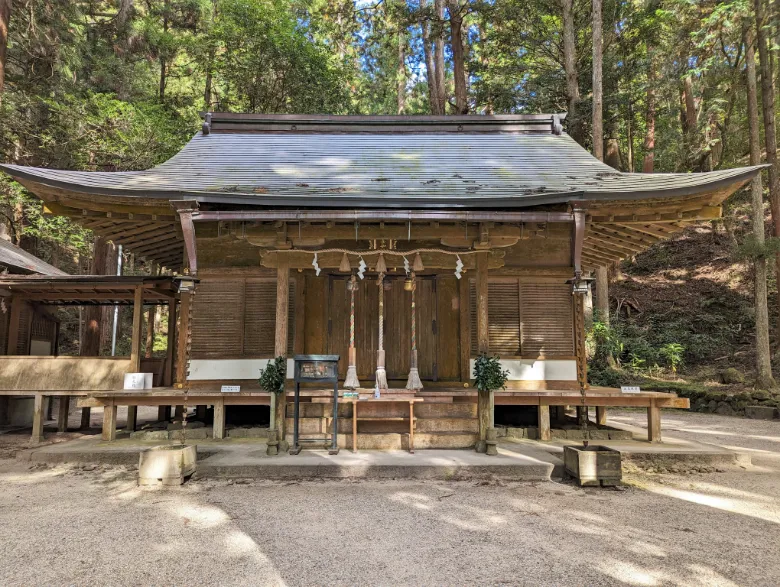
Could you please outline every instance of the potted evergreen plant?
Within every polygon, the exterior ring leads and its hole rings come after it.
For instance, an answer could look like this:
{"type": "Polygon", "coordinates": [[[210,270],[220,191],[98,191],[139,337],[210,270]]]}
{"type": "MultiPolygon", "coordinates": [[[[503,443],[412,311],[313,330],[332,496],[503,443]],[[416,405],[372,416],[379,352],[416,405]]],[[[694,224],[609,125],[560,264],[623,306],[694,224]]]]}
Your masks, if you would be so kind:
{"type": "MultiPolygon", "coordinates": [[[[477,388],[480,396],[487,395],[489,398],[491,393],[499,389],[505,389],[509,371],[502,368],[499,356],[490,356],[486,353],[482,353],[475,361],[474,372],[475,385],[477,388]]],[[[497,455],[497,436],[496,431],[491,422],[487,432],[487,438],[478,442],[477,447],[477,452],[484,452],[489,455],[497,455]]],[[[489,401],[492,405],[492,400],[488,399],[483,399],[479,401],[489,401]]]]}
{"type": "MultiPolygon", "coordinates": [[[[271,394],[271,404],[270,411],[272,415],[275,413],[278,395],[285,392],[286,374],[286,360],[284,356],[279,356],[267,364],[266,368],[260,370],[259,385],[265,391],[271,394]]],[[[285,441],[280,437],[278,432],[279,426],[269,426],[268,444],[267,455],[272,456],[278,454],[280,441],[285,441]]]]}

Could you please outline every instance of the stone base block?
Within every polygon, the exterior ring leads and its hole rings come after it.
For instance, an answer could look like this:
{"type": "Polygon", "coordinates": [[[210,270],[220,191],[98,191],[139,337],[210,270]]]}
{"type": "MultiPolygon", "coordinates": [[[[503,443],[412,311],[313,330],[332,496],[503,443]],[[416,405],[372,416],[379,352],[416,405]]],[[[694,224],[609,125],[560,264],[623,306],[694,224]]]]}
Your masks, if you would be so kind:
{"type": "Polygon", "coordinates": [[[745,406],[745,416],[750,419],[771,420],[775,419],[777,412],[777,408],[766,406],[745,406]]]}

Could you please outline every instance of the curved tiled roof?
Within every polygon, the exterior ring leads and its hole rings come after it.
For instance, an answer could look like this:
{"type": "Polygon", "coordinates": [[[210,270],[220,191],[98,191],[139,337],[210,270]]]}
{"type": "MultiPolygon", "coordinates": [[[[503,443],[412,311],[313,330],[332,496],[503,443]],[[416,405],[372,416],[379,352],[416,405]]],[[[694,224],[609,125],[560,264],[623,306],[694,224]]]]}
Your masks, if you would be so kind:
{"type": "Polygon", "coordinates": [[[303,124],[272,130],[219,130],[218,126],[197,134],[179,153],[161,165],[145,171],[123,172],[81,172],[6,165],[0,167],[27,185],[38,184],[77,193],[163,199],[194,199],[205,202],[266,206],[321,207],[437,207],[441,208],[520,207],[567,202],[573,200],[634,200],[701,195],[727,189],[733,190],[752,178],[760,167],[749,167],[703,173],[621,173],[594,158],[568,135],[541,130],[508,132],[446,132],[448,120],[440,119],[439,130],[395,132],[354,132],[349,125],[329,131],[308,131],[303,124]]]}

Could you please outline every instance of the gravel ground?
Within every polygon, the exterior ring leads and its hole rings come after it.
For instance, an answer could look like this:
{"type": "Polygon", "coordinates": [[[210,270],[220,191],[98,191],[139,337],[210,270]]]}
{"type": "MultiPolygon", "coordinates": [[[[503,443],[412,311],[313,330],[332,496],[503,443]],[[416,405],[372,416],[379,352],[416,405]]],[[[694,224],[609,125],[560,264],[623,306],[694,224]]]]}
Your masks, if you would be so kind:
{"type": "MultiPolygon", "coordinates": [[[[623,490],[582,489],[554,482],[532,484],[309,481],[283,483],[195,480],[176,490],[137,489],[132,472],[119,468],[38,467],[12,460],[0,460],[0,562],[0,585],[145,585],[149,584],[262,585],[469,585],[780,585],[780,459],[780,424],[676,412],[664,415],[664,426],[680,429],[674,433],[758,451],[760,465],[744,471],[702,475],[632,476],[623,490]]],[[[609,417],[641,426],[644,413],[612,410],[609,417]]]]}

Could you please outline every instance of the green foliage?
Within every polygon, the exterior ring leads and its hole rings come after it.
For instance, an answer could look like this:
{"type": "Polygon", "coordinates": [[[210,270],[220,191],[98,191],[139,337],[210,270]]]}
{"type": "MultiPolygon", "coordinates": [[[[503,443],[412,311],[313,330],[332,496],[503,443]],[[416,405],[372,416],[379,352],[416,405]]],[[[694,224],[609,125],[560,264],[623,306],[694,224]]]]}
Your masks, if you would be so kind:
{"type": "Polygon", "coordinates": [[[648,337],[638,328],[630,323],[620,322],[610,325],[596,320],[587,334],[587,344],[590,357],[589,370],[589,380],[595,384],[613,387],[632,382],[645,376],[661,376],[665,366],[674,376],[683,362],[686,349],[683,345],[672,341],[660,342],[658,337],[648,337]]]}
{"type": "Polygon", "coordinates": [[[283,393],[286,379],[286,359],[282,356],[278,356],[271,362],[269,362],[265,369],[261,369],[259,381],[261,388],[270,393],[283,393]]]}
{"type": "Polygon", "coordinates": [[[659,348],[659,355],[665,359],[669,368],[671,369],[672,373],[676,374],[678,367],[682,365],[683,361],[683,355],[685,350],[683,346],[677,343],[668,343],[659,348]]]}
{"type": "Polygon", "coordinates": [[[740,244],[735,247],[732,254],[735,260],[740,261],[749,261],[766,260],[775,257],[780,251],[780,238],[776,237],[765,238],[764,242],[759,242],[755,235],[751,233],[746,235],[740,244]]]}
{"type": "Polygon", "coordinates": [[[475,380],[475,385],[479,391],[494,391],[500,389],[505,389],[505,385],[509,374],[509,370],[503,370],[498,355],[492,357],[483,352],[475,361],[473,376],[475,380]]]}

